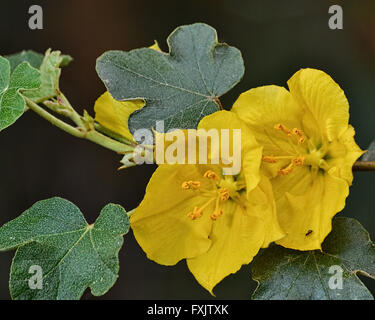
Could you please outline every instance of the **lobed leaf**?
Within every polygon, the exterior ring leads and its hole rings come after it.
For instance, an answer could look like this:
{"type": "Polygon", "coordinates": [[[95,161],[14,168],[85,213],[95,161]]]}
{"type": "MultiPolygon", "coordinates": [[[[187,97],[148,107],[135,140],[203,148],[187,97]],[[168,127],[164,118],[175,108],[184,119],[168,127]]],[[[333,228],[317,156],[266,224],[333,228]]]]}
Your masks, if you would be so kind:
{"type": "Polygon", "coordinates": [[[39,69],[44,57],[45,56],[41,54],[30,50],[24,50],[24,51],[17,53],[9,55],[3,56],[10,62],[11,68],[11,72],[20,64],[23,62],[27,62],[34,68],[39,69]]]}
{"type": "Polygon", "coordinates": [[[252,269],[253,279],[259,283],[257,288],[253,294],[252,299],[268,300],[272,299],[281,300],[370,300],[374,299],[370,292],[357,276],[358,272],[375,279],[375,246],[370,240],[368,232],[355,219],[338,217],[333,220],[333,230],[323,243],[322,251],[297,251],[284,248],[280,246],[274,245],[266,249],[254,259],[252,269]],[[341,277],[337,272],[342,272],[342,287],[335,276],[341,277]]]}
{"type": "Polygon", "coordinates": [[[244,74],[244,66],[240,50],[223,43],[218,43],[216,30],[202,22],[177,28],[167,39],[169,50],[168,54],[148,48],[136,49],[128,52],[118,51],[108,51],[98,58],[96,67],[99,76],[112,96],[119,101],[138,99],[146,100],[146,106],[132,114],[129,119],[129,127],[132,134],[136,129],[146,128],[150,129],[155,128],[156,121],[164,120],[164,131],[176,128],[195,128],[203,117],[218,110],[218,98],[237,84],[244,74]]]}
{"type": "Polygon", "coordinates": [[[60,51],[52,51],[48,49],[44,57],[43,61],[40,66],[41,80],[41,86],[36,90],[31,91],[26,93],[25,96],[26,96],[35,102],[42,102],[57,95],[59,87],[59,80],[61,72],[60,66],[63,60],[62,56],[60,51]]]}
{"type": "Polygon", "coordinates": [[[20,64],[11,72],[10,62],[6,59],[0,56],[0,131],[14,123],[24,112],[26,105],[24,98],[20,95],[20,91],[27,92],[27,90],[31,90],[39,88],[41,84],[40,75],[39,71],[31,66],[28,62],[25,61],[20,64]]]}
{"type": "MultiPolygon", "coordinates": [[[[11,67],[11,71],[12,71],[21,63],[26,61],[27,62],[33,67],[37,69],[39,69],[45,57],[45,55],[36,52],[32,50],[24,50],[24,51],[17,53],[9,55],[3,56],[10,61],[11,67]]],[[[62,55],[62,60],[60,66],[60,67],[64,67],[68,65],[74,59],[69,55],[62,55]]]]}
{"type": "Polygon", "coordinates": [[[68,201],[60,198],[52,198],[43,201],[39,201],[17,218],[11,221],[0,228],[0,251],[17,249],[11,268],[10,279],[10,292],[13,299],[79,299],[87,288],[91,289],[92,294],[97,296],[102,295],[110,289],[118,278],[119,264],[118,253],[123,243],[123,235],[129,231],[129,219],[124,209],[120,205],[109,204],[102,209],[99,217],[93,225],[87,224],[81,212],[75,205],[68,201]],[[30,286],[34,266],[42,270],[42,285],[40,289],[30,286]]]}

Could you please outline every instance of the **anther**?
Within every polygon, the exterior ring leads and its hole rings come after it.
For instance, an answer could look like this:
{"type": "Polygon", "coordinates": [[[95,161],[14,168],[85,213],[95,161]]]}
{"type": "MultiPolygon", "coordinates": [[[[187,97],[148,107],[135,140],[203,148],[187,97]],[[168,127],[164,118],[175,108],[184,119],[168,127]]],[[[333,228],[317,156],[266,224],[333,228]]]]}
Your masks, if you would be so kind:
{"type": "Polygon", "coordinates": [[[223,214],[223,211],[220,209],[217,210],[210,216],[211,220],[215,221],[219,217],[223,214]]]}
{"type": "Polygon", "coordinates": [[[220,200],[225,201],[229,199],[229,191],[227,189],[223,188],[222,187],[219,191],[220,195],[220,200]]]}
{"type": "Polygon", "coordinates": [[[199,218],[203,215],[203,211],[197,207],[194,207],[193,211],[188,213],[187,215],[190,219],[195,220],[198,218],[199,218]]]}
{"type": "Polygon", "coordinates": [[[293,159],[292,160],[292,164],[296,166],[302,166],[304,164],[305,158],[306,157],[301,156],[293,159]]]}
{"type": "Polygon", "coordinates": [[[209,170],[205,172],[203,176],[205,178],[212,179],[216,181],[220,179],[219,178],[217,174],[213,171],[211,170],[209,170]]]}
{"type": "Polygon", "coordinates": [[[186,181],[184,182],[183,182],[181,186],[183,190],[184,189],[186,190],[191,188],[190,187],[190,186],[188,182],[186,181]]]}
{"type": "Polygon", "coordinates": [[[198,181],[186,181],[182,183],[181,187],[186,190],[191,189],[199,189],[201,185],[202,184],[198,181]]]}
{"type": "Polygon", "coordinates": [[[277,161],[276,157],[272,156],[262,156],[262,161],[269,163],[276,163],[277,161]]]}
{"type": "Polygon", "coordinates": [[[287,127],[281,124],[276,124],[274,127],[274,129],[283,131],[283,132],[289,136],[293,135],[292,134],[291,130],[287,127]]]}
{"type": "Polygon", "coordinates": [[[278,174],[284,176],[292,172],[293,170],[294,165],[292,161],[286,168],[282,169],[280,169],[278,170],[278,174]]]}
{"type": "Polygon", "coordinates": [[[305,142],[305,140],[306,140],[304,135],[302,131],[296,128],[295,127],[292,131],[293,134],[298,136],[299,138],[298,142],[300,143],[298,144],[301,144],[305,142]]]}

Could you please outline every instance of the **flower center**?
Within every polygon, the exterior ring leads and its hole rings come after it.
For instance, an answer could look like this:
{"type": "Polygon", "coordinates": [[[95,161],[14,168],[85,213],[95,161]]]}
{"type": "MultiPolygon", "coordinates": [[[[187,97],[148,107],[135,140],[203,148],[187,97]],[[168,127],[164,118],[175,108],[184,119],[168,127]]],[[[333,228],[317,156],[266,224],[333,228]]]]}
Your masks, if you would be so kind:
{"type": "Polygon", "coordinates": [[[209,200],[200,207],[194,207],[187,215],[191,220],[195,220],[202,217],[204,211],[207,207],[213,203],[215,203],[215,208],[213,212],[210,216],[211,220],[216,221],[223,213],[223,211],[220,206],[221,206],[223,202],[227,201],[231,198],[235,199],[235,198],[239,197],[238,191],[245,187],[241,185],[241,184],[234,180],[233,176],[225,176],[221,179],[213,170],[208,170],[203,174],[203,178],[211,181],[213,187],[211,190],[203,188],[201,188],[201,181],[184,181],[181,186],[183,190],[190,190],[194,192],[198,192],[205,196],[208,196],[209,200]]]}
{"type": "MultiPolygon", "coordinates": [[[[282,168],[278,169],[278,175],[284,176],[289,174],[297,167],[301,167],[304,165],[310,166],[315,169],[319,169],[320,168],[326,170],[328,166],[324,159],[325,153],[321,148],[317,149],[312,143],[305,135],[303,131],[297,128],[290,129],[286,126],[282,124],[276,124],[274,127],[275,130],[279,131],[287,136],[288,142],[291,146],[294,151],[294,155],[277,156],[269,155],[263,155],[261,159],[265,162],[273,164],[286,159],[290,161],[287,165],[282,168]],[[301,145],[305,145],[304,149],[301,145]]],[[[273,143],[279,148],[280,148],[274,141],[273,143]]]]}
{"type": "Polygon", "coordinates": [[[306,157],[306,164],[311,166],[313,168],[319,168],[324,170],[328,170],[329,168],[327,163],[324,159],[326,152],[323,151],[325,150],[319,149],[314,149],[310,151],[310,152],[306,157]]]}

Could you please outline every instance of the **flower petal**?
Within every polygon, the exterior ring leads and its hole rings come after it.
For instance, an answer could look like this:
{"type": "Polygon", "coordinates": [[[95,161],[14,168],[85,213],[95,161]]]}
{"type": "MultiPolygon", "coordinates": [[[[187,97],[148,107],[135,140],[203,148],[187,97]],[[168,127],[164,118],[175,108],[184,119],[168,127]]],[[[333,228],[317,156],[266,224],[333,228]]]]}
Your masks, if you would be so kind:
{"type": "Polygon", "coordinates": [[[255,189],[251,191],[248,197],[248,202],[251,206],[251,214],[258,217],[263,220],[265,229],[265,235],[264,242],[262,246],[264,248],[268,247],[270,243],[280,239],[284,237],[285,233],[282,229],[279,224],[273,193],[272,186],[268,178],[262,175],[261,181],[255,189]]]}
{"type": "Polygon", "coordinates": [[[187,265],[199,283],[211,293],[216,284],[230,274],[238,271],[242,265],[250,263],[261,247],[264,241],[264,224],[262,220],[254,216],[248,214],[243,208],[232,201],[229,201],[222,207],[224,214],[215,221],[211,235],[212,245],[209,251],[195,258],[187,259],[187,265]]]}
{"type": "Polygon", "coordinates": [[[353,127],[349,125],[348,129],[343,133],[337,141],[332,142],[329,146],[328,153],[329,159],[326,160],[330,167],[336,167],[338,170],[334,173],[339,177],[345,179],[351,186],[353,179],[353,174],[352,169],[353,165],[358,158],[364,153],[359,147],[356,143],[354,139],[355,131],[353,127]]]}
{"type": "MultiPolygon", "coordinates": [[[[292,96],[285,88],[277,86],[271,85],[249,90],[241,94],[233,106],[232,111],[236,113],[250,128],[254,134],[258,142],[263,148],[264,155],[270,156],[274,155],[283,156],[298,155],[305,146],[299,146],[296,150],[296,144],[297,140],[291,141],[292,138],[283,132],[276,130],[274,125],[281,124],[291,130],[295,128],[302,128],[303,109],[298,106],[292,96]]],[[[288,165],[291,160],[280,160],[275,164],[263,163],[262,166],[268,176],[273,177],[277,175],[278,170],[288,165]]]]}
{"type": "Polygon", "coordinates": [[[157,51],[162,52],[162,51],[159,46],[158,42],[155,40],[153,45],[148,48],[153,49],[157,51]]]}
{"type": "Polygon", "coordinates": [[[115,133],[120,135],[133,142],[133,137],[128,128],[128,120],[130,115],[136,110],[143,107],[145,105],[143,100],[122,101],[118,101],[113,98],[108,91],[107,91],[97,99],[94,106],[95,114],[95,120],[99,123],[104,127],[115,133]]]}
{"type": "MultiPolygon", "coordinates": [[[[287,192],[282,196],[276,200],[277,207],[280,224],[288,235],[276,243],[288,248],[300,250],[312,250],[321,249],[321,244],[331,230],[331,221],[334,215],[339,212],[344,208],[346,198],[349,193],[349,184],[344,180],[335,176],[333,171],[337,168],[333,168],[327,173],[317,173],[315,179],[311,174],[309,178],[301,169],[300,175],[295,174],[294,179],[302,178],[304,174],[304,179],[299,181],[299,187],[302,190],[296,194],[291,193],[297,188],[292,189],[291,192],[287,192]]],[[[279,187],[275,185],[275,190],[279,187]]]]}
{"type": "Polygon", "coordinates": [[[292,78],[287,82],[291,93],[301,107],[310,111],[315,120],[320,132],[324,134],[329,142],[339,137],[344,133],[348,126],[349,116],[349,104],[343,91],[335,81],[328,75],[322,71],[314,69],[302,69],[293,75],[292,78]]]}
{"type": "MultiPolygon", "coordinates": [[[[233,159],[233,164],[237,162],[241,164],[241,168],[240,170],[245,179],[246,187],[248,193],[256,187],[260,180],[260,169],[262,153],[262,148],[258,143],[249,127],[242,121],[239,118],[234,112],[226,111],[219,111],[203,118],[198,125],[198,129],[203,129],[208,130],[212,129],[229,130],[229,144],[228,149],[231,153],[237,146],[234,141],[233,136],[233,129],[239,129],[241,133],[241,149],[238,153],[239,159],[233,159]]],[[[221,155],[223,159],[223,149],[221,149],[221,155]]],[[[220,136],[220,146],[222,137],[220,136]]],[[[232,153],[233,157],[236,153],[232,153]]],[[[223,167],[227,167],[225,164],[223,167]]]]}
{"type": "Polygon", "coordinates": [[[291,129],[303,127],[300,121],[303,110],[296,104],[292,96],[285,88],[277,86],[271,85],[256,88],[242,93],[234,104],[232,109],[252,130],[259,144],[264,146],[264,151],[268,154],[278,154],[282,152],[296,153],[290,144],[288,136],[279,132],[275,131],[274,126],[277,124],[282,124],[291,129]]]}
{"type": "Polygon", "coordinates": [[[146,189],[146,195],[140,205],[130,217],[131,225],[136,239],[149,258],[160,264],[167,265],[173,265],[182,259],[194,257],[207,251],[211,245],[211,241],[208,236],[211,230],[212,222],[210,215],[213,211],[214,204],[206,208],[202,217],[192,221],[187,215],[195,206],[200,207],[210,199],[193,190],[184,190],[180,187],[184,181],[197,180],[201,182],[201,187],[208,189],[212,186],[208,179],[202,179],[202,173],[198,170],[202,169],[194,165],[160,165],[151,178],[146,189]]]}

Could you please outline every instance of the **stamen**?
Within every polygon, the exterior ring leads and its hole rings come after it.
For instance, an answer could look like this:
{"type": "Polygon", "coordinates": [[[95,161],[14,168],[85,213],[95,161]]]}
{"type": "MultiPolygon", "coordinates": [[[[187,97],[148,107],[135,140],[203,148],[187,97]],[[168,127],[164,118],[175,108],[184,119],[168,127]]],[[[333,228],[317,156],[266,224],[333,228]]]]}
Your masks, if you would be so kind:
{"type": "Polygon", "coordinates": [[[292,134],[291,130],[287,127],[281,124],[276,124],[274,127],[274,129],[283,131],[283,132],[289,136],[293,135],[292,134]]]}
{"type": "Polygon", "coordinates": [[[283,175],[284,176],[292,172],[295,166],[301,166],[304,164],[305,158],[306,157],[300,156],[299,157],[293,158],[288,166],[282,169],[279,169],[278,172],[279,175],[283,175]]]}
{"type": "Polygon", "coordinates": [[[298,136],[299,138],[298,143],[300,144],[304,143],[306,139],[302,131],[296,128],[295,127],[292,131],[293,134],[298,136]]]}
{"type": "MultiPolygon", "coordinates": [[[[284,176],[292,172],[295,166],[303,166],[305,161],[305,157],[301,156],[293,157],[295,156],[262,156],[262,160],[269,163],[275,163],[282,158],[287,159],[289,158],[291,161],[288,166],[285,167],[278,170],[278,174],[284,176]]],[[[302,130],[295,128],[291,130],[283,124],[276,124],[274,127],[275,130],[279,130],[288,135],[289,137],[296,136],[298,140],[298,144],[303,144],[306,140],[309,142],[306,138],[302,130]]],[[[298,155],[300,152],[295,140],[293,139],[288,139],[287,142],[298,155]]]]}
{"type": "Polygon", "coordinates": [[[306,157],[301,156],[293,159],[292,160],[292,164],[296,166],[302,166],[304,164],[305,158],[306,157]]]}
{"type": "Polygon", "coordinates": [[[200,181],[186,181],[184,182],[183,182],[181,186],[183,190],[193,189],[195,190],[200,188],[201,184],[200,181]]]}
{"type": "Polygon", "coordinates": [[[181,186],[182,188],[183,189],[188,190],[186,189],[190,189],[190,185],[188,181],[184,181],[186,182],[183,182],[181,186]]]}
{"type": "Polygon", "coordinates": [[[224,212],[220,209],[219,205],[220,201],[220,197],[217,197],[216,200],[215,209],[212,215],[210,216],[211,220],[216,221],[216,219],[222,215],[223,213],[224,212]]]}
{"type": "Polygon", "coordinates": [[[192,220],[196,220],[196,219],[201,217],[203,214],[203,210],[198,208],[199,207],[194,207],[193,211],[188,213],[187,216],[192,220]]]}
{"type": "MultiPolygon", "coordinates": [[[[219,206],[221,201],[227,201],[230,197],[230,193],[228,188],[223,187],[214,181],[220,180],[219,176],[212,170],[208,170],[203,175],[205,178],[215,180],[211,182],[215,185],[214,190],[207,190],[201,189],[201,181],[184,181],[181,186],[183,190],[194,189],[199,189],[200,193],[208,195],[210,198],[204,205],[200,207],[196,207],[190,212],[187,215],[191,220],[195,220],[203,216],[203,211],[214,201],[216,202],[214,210],[210,217],[214,221],[218,218],[223,214],[223,210],[219,206]]],[[[229,182],[227,178],[221,181],[225,182],[229,182]]],[[[232,177],[231,184],[235,183],[232,177]]]]}
{"type": "Polygon", "coordinates": [[[293,170],[294,165],[292,161],[286,168],[282,169],[280,169],[278,170],[278,174],[284,176],[292,172],[293,170]]]}
{"type": "Polygon", "coordinates": [[[262,161],[269,163],[276,163],[277,161],[276,157],[272,156],[262,156],[262,161]]]}
{"type": "Polygon", "coordinates": [[[210,216],[211,220],[215,221],[218,218],[223,214],[223,210],[219,208],[220,209],[218,209],[210,216]]]}
{"type": "Polygon", "coordinates": [[[220,195],[220,200],[225,201],[229,199],[229,191],[227,189],[223,188],[222,187],[219,191],[220,195]]]}
{"type": "Polygon", "coordinates": [[[213,171],[211,170],[209,170],[205,172],[203,176],[205,178],[212,179],[216,181],[220,179],[219,178],[217,174],[213,171]]]}
{"type": "Polygon", "coordinates": [[[198,218],[200,218],[203,214],[204,209],[209,205],[215,200],[217,200],[214,198],[212,198],[206,202],[201,208],[195,207],[194,207],[193,211],[188,213],[187,215],[190,219],[195,220],[198,218]]]}

